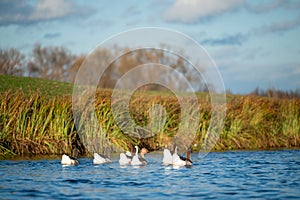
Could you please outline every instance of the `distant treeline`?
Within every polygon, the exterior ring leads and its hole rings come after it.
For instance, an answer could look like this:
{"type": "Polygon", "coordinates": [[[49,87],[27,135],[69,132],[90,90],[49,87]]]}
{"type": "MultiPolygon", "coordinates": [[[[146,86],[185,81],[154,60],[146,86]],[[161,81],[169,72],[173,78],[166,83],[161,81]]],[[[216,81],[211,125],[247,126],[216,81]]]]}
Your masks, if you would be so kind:
{"type": "MultiPolygon", "coordinates": [[[[29,55],[25,55],[16,49],[13,48],[5,50],[0,50],[0,74],[8,75],[34,77],[66,82],[74,82],[76,77],[77,72],[87,56],[92,59],[92,65],[99,67],[106,67],[107,61],[113,61],[106,69],[99,83],[99,87],[104,88],[114,88],[115,84],[124,74],[137,66],[152,63],[156,63],[171,67],[185,76],[195,91],[207,91],[208,85],[202,80],[201,76],[192,66],[189,62],[167,51],[155,49],[144,49],[131,51],[127,48],[114,47],[114,49],[109,49],[99,48],[94,50],[92,54],[86,55],[75,55],[69,50],[63,47],[54,47],[50,46],[46,47],[37,44],[29,55]],[[123,55],[115,59],[116,55],[121,54],[123,55]]],[[[159,78],[168,79],[168,83],[171,84],[179,90],[186,91],[186,87],[188,87],[178,83],[178,75],[174,74],[174,70],[169,70],[167,74],[163,74],[158,71],[148,68],[152,71],[148,71],[141,74],[137,74],[136,77],[145,78],[148,76],[159,78]]],[[[142,89],[147,90],[165,90],[166,88],[154,84],[150,84],[142,89]]],[[[162,46],[163,50],[168,48],[162,46]]]]}
{"type": "MultiPolygon", "coordinates": [[[[4,50],[0,49],[0,74],[41,78],[65,82],[74,82],[77,72],[87,56],[91,55],[75,55],[69,50],[63,47],[52,46],[44,47],[37,43],[29,55],[25,55],[13,48],[4,50]]],[[[96,49],[91,56],[94,56],[93,65],[98,66],[102,66],[106,64],[108,60],[114,60],[111,64],[105,71],[99,82],[99,87],[104,88],[113,88],[118,80],[127,72],[137,66],[150,63],[157,63],[169,66],[182,74],[189,82],[195,91],[208,91],[208,88],[211,83],[206,83],[189,62],[178,56],[166,51],[154,49],[146,49],[131,51],[127,48],[116,47],[113,49],[96,49]],[[121,51],[124,55],[115,60],[113,58],[121,51]]],[[[272,88],[265,90],[257,88],[249,94],[267,97],[284,98],[300,98],[300,89],[285,91],[272,88]]],[[[187,91],[187,86],[182,84],[178,84],[178,77],[170,70],[169,74],[162,74],[158,71],[152,70],[135,76],[145,79],[149,76],[158,78],[168,79],[168,83],[174,86],[173,88],[183,91],[187,91]]],[[[166,88],[156,84],[148,84],[141,89],[146,90],[166,90],[166,88]]],[[[161,49],[168,49],[163,44],[161,49]]],[[[205,72],[205,68],[201,71],[205,72]]],[[[231,93],[229,90],[227,93],[231,93]]]]}
{"type": "Polygon", "coordinates": [[[257,88],[250,94],[264,97],[279,98],[300,98],[300,89],[286,91],[280,90],[274,88],[270,88],[265,90],[257,88]]]}

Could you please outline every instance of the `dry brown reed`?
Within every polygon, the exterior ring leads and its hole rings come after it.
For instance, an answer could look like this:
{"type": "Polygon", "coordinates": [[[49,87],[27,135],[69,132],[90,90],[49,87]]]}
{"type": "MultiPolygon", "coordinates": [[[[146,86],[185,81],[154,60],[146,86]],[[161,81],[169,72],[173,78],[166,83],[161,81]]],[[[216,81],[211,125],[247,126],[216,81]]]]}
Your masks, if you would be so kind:
{"type": "MultiPolygon", "coordinates": [[[[74,146],[79,147],[82,153],[86,152],[77,134],[72,114],[72,105],[70,96],[59,96],[51,98],[47,97],[35,92],[25,94],[20,91],[7,91],[0,94],[0,153],[1,157],[5,157],[14,155],[39,154],[55,154],[70,153],[74,146]]],[[[287,148],[300,146],[300,99],[283,99],[252,96],[233,96],[227,103],[227,112],[223,130],[220,134],[220,138],[213,150],[252,149],[287,148]]],[[[148,112],[153,104],[160,104],[167,110],[167,119],[162,130],[157,133],[152,137],[147,138],[139,137],[140,131],[129,135],[125,133],[117,126],[111,113],[111,90],[100,90],[97,94],[95,104],[98,121],[103,131],[100,136],[96,134],[96,137],[103,137],[114,147],[114,150],[130,150],[135,145],[143,146],[151,150],[155,150],[163,148],[165,144],[169,144],[177,133],[180,122],[180,106],[175,96],[171,95],[147,94],[147,92],[137,93],[131,98],[129,107],[131,116],[137,124],[143,126],[147,124],[149,119],[148,112]]],[[[201,142],[208,129],[211,117],[210,102],[205,98],[199,97],[200,120],[197,134],[192,144],[199,144],[193,149],[198,151],[201,146],[201,142]]],[[[101,145],[100,149],[104,149],[101,145]]],[[[89,134],[95,134],[91,132],[89,134]]]]}

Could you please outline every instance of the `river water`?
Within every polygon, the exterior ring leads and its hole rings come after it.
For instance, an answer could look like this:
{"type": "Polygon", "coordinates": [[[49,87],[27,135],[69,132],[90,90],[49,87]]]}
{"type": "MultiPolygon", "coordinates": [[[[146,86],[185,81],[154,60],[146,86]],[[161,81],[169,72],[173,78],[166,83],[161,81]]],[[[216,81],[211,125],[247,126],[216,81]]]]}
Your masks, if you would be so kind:
{"type": "Polygon", "coordinates": [[[124,167],[119,166],[118,157],[113,157],[114,163],[100,165],[92,165],[92,158],[79,158],[80,165],[76,166],[62,166],[59,158],[31,160],[0,160],[0,199],[29,199],[33,198],[62,199],[68,198],[77,199],[190,199],[246,199],[250,198],[261,199],[300,199],[300,150],[276,150],[274,151],[240,151],[218,152],[209,153],[205,158],[200,159],[197,152],[192,154],[194,165],[190,168],[176,168],[161,165],[162,152],[153,152],[146,155],[149,165],[142,167],[134,167],[130,166],[124,167]]]}

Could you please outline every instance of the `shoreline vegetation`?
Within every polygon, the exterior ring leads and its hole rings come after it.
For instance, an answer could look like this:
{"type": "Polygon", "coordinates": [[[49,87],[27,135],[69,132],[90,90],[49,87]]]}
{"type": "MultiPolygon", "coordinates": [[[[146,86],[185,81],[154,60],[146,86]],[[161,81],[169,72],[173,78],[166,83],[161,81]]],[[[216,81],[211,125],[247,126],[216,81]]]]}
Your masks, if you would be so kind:
{"type": "MultiPolygon", "coordinates": [[[[78,148],[82,156],[88,154],[76,130],[72,114],[72,83],[63,83],[42,79],[18,77],[0,75],[1,84],[0,89],[0,159],[4,159],[21,156],[44,155],[60,155],[64,153],[70,153],[74,147],[78,148]]],[[[223,129],[213,151],[270,149],[283,148],[300,148],[300,98],[278,98],[262,97],[254,95],[236,95],[228,94],[227,99],[227,105],[226,116],[223,129]]],[[[105,145],[110,146],[112,151],[131,150],[133,146],[137,145],[153,151],[161,149],[173,139],[179,124],[180,106],[174,94],[166,92],[157,92],[141,91],[135,92],[130,101],[130,114],[137,124],[144,126],[148,123],[148,111],[154,103],[158,103],[165,107],[167,112],[167,119],[162,131],[149,138],[141,139],[124,134],[118,127],[114,121],[111,113],[110,98],[112,90],[108,89],[100,89],[96,95],[95,103],[98,122],[103,129],[103,133],[98,133],[97,137],[104,137],[107,144],[98,144],[97,150],[102,151],[105,145]]],[[[207,130],[211,118],[209,95],[204,93],[197,93],[200,112],[200,121],[197,133],[193,142],[194,151],[199,151],[202,139],[207,130]]]]}

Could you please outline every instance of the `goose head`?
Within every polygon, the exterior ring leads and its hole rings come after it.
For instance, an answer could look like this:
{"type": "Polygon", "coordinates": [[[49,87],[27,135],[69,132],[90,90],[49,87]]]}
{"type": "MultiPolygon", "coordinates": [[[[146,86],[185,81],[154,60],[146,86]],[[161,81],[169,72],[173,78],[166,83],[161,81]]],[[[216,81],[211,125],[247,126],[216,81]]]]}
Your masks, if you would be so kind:
{"type": "Polygon", "coordinates": [[[192,152],[192,148],[188,148],[186,154],[188,159],[190,159],[191,154],[192,152]]]}
{"type": "Polygon", "coordinates": [[[73,158],[77,159],[78,157],[78,149],[76,147],[73,149],[72,156],[73,158]]]}
{"type": "Polygon", "coordinates": [[[105,147],[104,150],[104,154],[105,156],[109,156],[110,152],[110,149],[107,147],[105,147]]]}
{"type": "Polygon", "coordinates": [[[143,159],[145,157],[143,156],[149,152],[146,148],[142,148],[140,154],[143,159]]]}
{"type": "Polygon", "coordinates": [[[142,148],[141,150],[141,154],[145,154],[149,152],[146,148],[142,148]]]}

